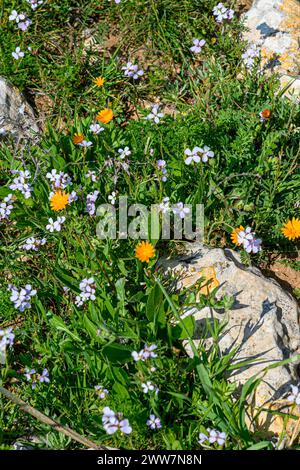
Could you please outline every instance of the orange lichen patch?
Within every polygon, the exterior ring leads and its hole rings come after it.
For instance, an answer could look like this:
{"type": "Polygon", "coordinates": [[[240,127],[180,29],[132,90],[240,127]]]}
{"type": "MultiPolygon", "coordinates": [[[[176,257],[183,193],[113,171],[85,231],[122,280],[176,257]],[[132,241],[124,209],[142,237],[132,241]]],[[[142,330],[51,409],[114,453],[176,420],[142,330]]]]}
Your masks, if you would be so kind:
{"type": "Polygon", "coordinates": [[[186,272],[182,274],[180,281],[180,285],[187,288],[193,285],[199,287],[198,294],[207,295],[212,292],[215,288],[219,287],[219,282],[216,276],[215,268],[212,265],[207,267],[203,267],[201,270],[197,271],[195,269],[191,268],[186,272]]]}

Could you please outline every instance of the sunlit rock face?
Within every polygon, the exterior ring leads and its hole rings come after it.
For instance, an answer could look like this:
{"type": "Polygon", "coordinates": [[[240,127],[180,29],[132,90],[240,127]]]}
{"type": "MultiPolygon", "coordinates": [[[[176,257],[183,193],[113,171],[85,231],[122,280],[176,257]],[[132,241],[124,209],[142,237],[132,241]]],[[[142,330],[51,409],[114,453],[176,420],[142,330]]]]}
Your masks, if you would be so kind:
{"type": "Polygon", "coordinates": [[[267,69],[273,70],[279,73],[282,87],[285,87],[288,83],[293,82],[286,94],[299,98],[300,92],[300,79],[296,77],[300,75],[300,50],[299,46],[300,34],[300,4],[299,0],[255,0],[251,8],[245,15],[245,24],[249,30],[245,35],[245,39],[260,46],[263,59],[267,69]]]}
{"type": "Polygon", "coordinates": [[[6,135],[12,136],[16,140],[25,139],[29,139],[31,140],[36,138],[39,131],[39,129],[32,109],[18,89],[13,86],[7,79],[0,77],[0,126],[1,132],[0,138],[6,135]]]}

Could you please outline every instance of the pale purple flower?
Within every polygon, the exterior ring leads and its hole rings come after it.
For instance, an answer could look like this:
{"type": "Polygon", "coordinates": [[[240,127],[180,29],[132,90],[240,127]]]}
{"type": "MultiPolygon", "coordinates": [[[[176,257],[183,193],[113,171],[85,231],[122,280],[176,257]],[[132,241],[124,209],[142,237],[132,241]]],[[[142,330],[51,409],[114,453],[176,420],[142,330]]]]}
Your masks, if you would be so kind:
{"type": "Polygon", "coordinates": [[[247,253],[251,253],[251,252],[255,254],[261,251],[261,245],[262,241],[260,239],[256,239],[255,237],[255,233],[252,233],[251,229],[252,228],[248,227],[244,230],[242,230],[237,233],[237,240],[239,245],[243,245],[244,248],[247,253]]]}
{"type": "Polygon", "coordinates": [[[154,414],[150,414],[150,416],[146,423],[149,428],[153,430],[156,429],[160,429],[162,427],[160,418],[155,416],[154,414]]]}
{"type": "Polygon", "coordinates": [[[108,199],[112,205],[114,205],[116,201],[116,192],[113,191],[108,197],[108,199]]]}
{"type": "Polygon", "coordinates": [[[94,124],[91,124],[89,129],[91,129],[89,130],[95,134],[98,134],[103,131],[105,130],[105,128],[100,126],[98,123],[93,123],[94,124]]]}
{"type": "Polygon", "coordinates": [[[12,53],[13,58],[17,60],[24,57],[25,54],[24,53],[21,49],[20,47],[16,47],[15,51],[13,52],[12,53]]]}
{"type": "Polygon", "coordinates": [[[36,10],[34,9],[38,8],[38,6],[43,4],[43,0],[27,0],[27,1],[31,6],[32,10],[36,10]]]}
{"type": "Polygon", "coordinates": [[[197,39],[193,39],[193,45],[190,49],[191,51],[195,53],[199,53],[201,52],[203,47],[206,43],[207,42],[203,39],[201,40],[197,39]]]}
{"type": "Polygon", "coordinates": [[[90,141],[84,140],[78,144],[78,146],[83,147],[90,147],[94,144],[90,141]]]}
{"type": "Polygon", "coordinates": [[[189,165],[194,162],[194,163],[198,163],[202,160],[203,164],[207,162],[209,158],[213,158],[214,157],[214,153],[208,146],[204,146],[204,148],[196,147],[193,148],[193,150],[187,149],[184,152],[187,157],[185,159],[185,165],[189,165]]]}
{"type": "Polygon", "coordinates": [[[157,395],[159,391],[157,386],[152,383],[151,381],[147,381],[147,382],[141,384],[143,393],[147,393],[152,391],[156,391],[155,392],[157,395]]]}
{"type": "Polygon", "coordinates": [[[138,352],[137,351],[133,351],[131,354],[133,358],[136,362],[140,360],[143,361],[145,360],[144,355],[144,350],[142,350],[138,352]]]}
{"type": "Polygon", "coordinates": [[[170,208],[170,202],[169,197],[165,197],[159,205],[159,207],[160,211],[164,214],[168,212],[169,212],[170,208]]]}
{"type": "Polygon", "coordinates": [[[252,44],[250,45],[249,45],[246,51],[242,54],[242,58],[247,68],[251,69],[253,66],[255,62],[255,59],[259,58],[260,54],[260,46],[259,48],[256,44],[252,44]]]}
{"type": "Polygon", "coordinates": [[[120,432],[125,434],[129,434],[133,431],[129,423],[128,419],[124,419],[122,413],[116,413],[108,407],[104,407],[103,412],[102,420],[103,426],[105,430],[108,434],[113,434],[117,431],[120,430],[120,432]]]}
{"type": "Polygon", "coordinates": [[[9,21],[16,21],[16,23],[19,17],[19,15],[16,10],[13,10],[10,15],[9,17],[9,21]]]}
{"type": "Polygon", "coordinates": [[[0,351],[1,351],[5,350],[7,346],[12,347],[13,345],[15,336],[13,332],[13,328],[11,327],[9,327],[5,329],[0,329],[0,351]]]}
{"type": "Polygon", "coordinates": [[[190,213],[190,209],[186,207],[183,206],[185,205],[181,202],[178,203],[172,206],[173,214],[175,215],[179,215],[180,218],[183,219],[187,216],[186,215],[190,213]]]}
{"type": "Polygon", "coordinates": [[[0,204],[0,220],[8,218],[13,208],[12,200],[13,196],[12,194],[7,195],[0,204]]]}
{"type": "Polygon", "coordinates": [[[146,360],[152,358],[156,358],[157,356],[158,355],[154,352],[156,348],[157,350],[157,345],[155,344],[149,345],[149,347],[146,343],[144,347],[140,352],[134,351],[131,354],[133,358],[136,362],[140,360],[144,362],[146,360]]]}
{"type": "Polygon", "coordinates": [[[28,18],[25,19],[25,20],[18,23],[18,28],[22,30],[23,32],[27,31],[27,30],[32,23],[32,21],[28,18]]]}
{"type": "Polygon", "coordinates": [[[30,369],[27,367],[26,366],[24,375],[27,380],[28,381],[32,381],[32,389],[34,389],[35,388],[37,384],[36,379],[36,370],[34,369],[30,369]]]}
{"type": "Polygon", "coordinates": [[[31,297],[35,296],[37,292],[30,284],[27,284],[24,288],[20,288],[18,291],[17,287],[16,287],[11,284],[9,284],[8,289],[11,293],[10,300],[14,303],[14,307],[18,309],[20,312],[24,312],[25,309],[27,309],[31,308],[31,297]]]}
{"type": "Polygon", "coordinates": [[[19,170],[11,170],[11,174],[15,174],[19,175],[14,178],[12,184],[8,187],[14,191],[18,190],[24,195],[25,199],[26,199],[30,198],[31,194],[31,193],[33,189],[31,185],[28,181],[31,177],[30,171],[26,170],[25,171],[19,170]]]}
{"type": "Polygon", "coordinates": [[[161,159],[159,160],[157,160],[157,164],[158,168],[165,168],[166,164],[166,161],[161,159]]]}
{"type": "Polygon", "coordinates": [[[58,217],[56,221],[54,221],[52,217],[48,219],[49,224],[46,227],[46,229],[50,231],[51,233],[55,231],[61,231],[61,225],[65,222],[66,218],[64,216],[58,217]]]}
{"type": "Polygon", "coordinates": [[[98,197],[99,193],[97,190],[92,193],[88,194],[86,200],[86,204],[87,212],[88,212],[90,216],[93,216],[95,214],[96,208],[95,203],[98,197]]]}
{"type": "Polygon", "coordinates": [[[58,172],[56,171],[58,170],[55,169],[51,170],[51,174],[49,171],[46,175],[46,178],[49,179],[52,184],[52,188],[55,190],[58,189],[65,189],[67,186],[72,184],[72,180],[70,176],[62,171],[58,172]]]}
{"type": "Polygon", "coordinates": [[[192,162],[197,163],[198,163],[202,160],[201,159],[199,155],[201,148],[197,147],[194,147],[193,150],[187,149],[184,152],[184,153],[187,157],[185,159],[185,163],[186,165],[190,165],[192,162]]]}
{"type": "Polygon", "coordinates": [[[85,178],[87,178],[91,179],[92,182],[97,182],[98,178],[98,176],[97,176],[95,171],[91,170],[90,170],[85,174],[85,178]]]}
{"type": "Polygon", "coordinates": [[[39,382],[44,383],[48,383],[50,382],[49,373],[47,369],[45,367],[42,373],[38,378],[39,382]]]}
{"type": "Polygon", "coordinates": [[[227,436],[225,432],[220,432],[220,431],[208,428],[207,431],[207,435],[203,433],[199,433],[199,444],[203,444],[207,441],[208,444],[212,444],[216,442],[218,444],[222,447],[225,443],[226,439],[227,436]]]}
{"type": "Polygon", "coordinates": [[[76,192],[77,191],[72,191],[69,195],[68,203],[70,204],[78,200],[78,196],[76,192]]]}
{"type": "Polygon", "coordinates": [[[80,294],[76,296],[75,303],[78,307],[82,306],[84,302],[89,301],[87,300],[92,300],[92,301],[96,299],[95,293],[96,293],[95,285],[95,281],[93,277],[89,278],[86,278],[81,281],[79,285],[80,293],[80,294]]]}
{"type": "Polygon", "coordinates": [[[213,8],[213,15],[215,16],[215,20],[219,23],[220,23],[224,20],[232,19],[234,15],[234,11],[233,10],[226,7],[221,2],[213,8]]]}
{"type": "Polygon", "coordinates": [[[298,405],[300,405],[300,395],[299,386],[297,386],[291,385],[291,392],[292,392],[287,398],[287,400],[296,403],[298,405]]]}
{"type": "Polygon", "coordinates": [[[134,64],[130,62],[127,62],[126,66],[122,67],[122,70],[124,70],[124,75],[134,79],[135,80],[136,80],[141,77],[144,73],[145,72],[141,69],[139,69],[138,65],[134,64]]]}
{"type": "Polygon", "coordinates": [[[3,127],[1,128],[0,129],[0,136],[5,136],[7,132],[5,128],[3,127]]]}
{"type": "Polygon", "coordinates": [[[21,248],[27,251],[38,251],[40,247],[44,245],[46,242],[46,238],[41,239],[37,239],[33,237],[30,237],[26,239],[25,244],[21,246],[21,248]]]}
{"type": "Polygon", "coordinates": [[[124,149],[120,148],[118,150],[120,160],[121,159],[123,159],[131,155],[131,152],[128,146],[127,145],[124,149]]]}
{"type": "Polygon", "coordinates": [[[162,112],[158,112],[159,110],[159,105],[153,105],[152,110],[151,108],[151,113],[148,115],[146,117],[147,120],[150,120],[156,123],[157,124],[159,123],[161,118],[165,116],[164,115],[162,112]]]}
{"type": "Polygon", "coordinates": [[[95,385],[94,388],[98,397],[104,400],[109,393],[109,391],[101,385],[95,385]]]}

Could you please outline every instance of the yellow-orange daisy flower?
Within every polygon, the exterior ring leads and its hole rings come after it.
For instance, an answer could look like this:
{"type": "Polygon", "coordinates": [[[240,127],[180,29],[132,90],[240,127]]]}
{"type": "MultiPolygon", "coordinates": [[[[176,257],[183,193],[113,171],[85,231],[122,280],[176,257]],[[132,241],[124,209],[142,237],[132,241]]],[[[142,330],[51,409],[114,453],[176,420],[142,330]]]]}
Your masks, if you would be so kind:
{"type": "Polygon", "coordinates": [[[113,112],[111,109],[107,108],[105,108],[96,115],[96,120],[102,123],[106,124],[110,122],[113,118],[114,117],[113,112]]]}
{"type": "Polygon", "coordinates": [[[55,211],[58,211],[64,209],[67,205],[69,201],[69,196],[71,196],[63,191],[59,190],[58,189],[52,196],[50,200],[51,209],[55,211]]]}
{"type": "Polygon", "coordinates": [[[155,250],[153,245],[149,242],[142,241],[136,246],[135,253],[135,257],[142,262],[149,262],[150,258],[156,257],[155,256],[155,250]]]}
{"type": "Polygon", "coordinates": [[[94,84],[99,87],[102,87],[105,81],[103,77],[99,76],[94,79],[94,84]]]}
{"type": "Polygon", "coordinates": [[[78,144],[82,142],[85,138],[85,136],[81,133],[75,133],[72,139],[72,140],[74,144],[78,144]]]}
{"type": "Polygon", "coordinates": [[[238,240],[238,236],[239,232],[243,231],[246,229],[242,226],[239,227],[233,230],[233,232],[231,234],[231,240],[234,244],[239,245],[238,240]]]}
{"type": "Polygon", "coordinates": [[[293,240],[300,237],[300,219],[294,217],[286,223],[281,230],[284,236],[290,240],[293,240]]]}

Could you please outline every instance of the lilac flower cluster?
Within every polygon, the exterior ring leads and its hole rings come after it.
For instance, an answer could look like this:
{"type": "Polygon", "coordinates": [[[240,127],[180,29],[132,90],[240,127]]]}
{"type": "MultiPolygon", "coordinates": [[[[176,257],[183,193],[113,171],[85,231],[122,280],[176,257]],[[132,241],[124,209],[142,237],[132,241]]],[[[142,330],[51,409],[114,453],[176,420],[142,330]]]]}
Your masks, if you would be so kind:
{"type": "Polygon", "coordinates": [[[20,312],[24,312],[25,309],[27,309],[31,308],[31,297],[35,296],[37,292],[30,284],[28,284],[23,288],[19,290],[14,286],[11,284],[9,284],[8,289],[11,293],[10,300],[14,303],[14,307],[18,309],[20,312]]]}
{"type": "Polygon", "coordinates": [[[136,80],[141,77],[144,73],[145,72],[141,69],[139,69],[139,66],[130,62],[127,62],[126,66],[122,67],[122,70],[124,70],[124,75],[133,79],[136,80]]]}
{"type": "Polygon", "coordinates": [[[255,233],[251,233],[251,229],[252,228],[248,227],[244,230],[241,230],[237,235],[237,240],[239,245],[243,245],[244,248],[247,253],[251,253],[251,252],[255,254],[261,251],[261,246],[262,240],[260,239],[256,239],[255,237],[255,233]]]}
{"type": "Polygon", "coordinates": [[[93,142],[91,141],[84,140],[77,145],[81,147],[85,147],[87,148],[92,146],[93,144],[93,142]]]}
{"type": "Polygon", "coordinates": [[[27,251],[38,251],[40,247],[44,245],[46,242],[46,238],[41,239],[37,239],[33,237],[29,237],[31,238],[27,238],[24,245],[21,246],[21,248],[27,251]]]}
{"type": "Polygon", "coordinates": [[[31,175],[29,171],[27,170],[24,171],[20,170],[11,170],[12,175],[13,174],[17,174],[18,176],[14,178],[12,184],[8,187],[13,190],[18,190],[24,195],[25,199],[26,199],[30,198],[32,190],[33,189],[31,185],[28,181],[30,179],[31,175]]]}
{"type": "Polygon", "coordinates": [[[97,190],[92,193],[88,194],[86,200],[86,208],[89,215],[92,216],[95,214],[96,210],[96,208],[95,203],[98,197],[99,193],[97,190]]]}
{"type": "Polygon", "coordinates": [[[118,429],[122,433],[126,434],[130,434],[132,431],[132,429],[127,418],[125,420],[122,413],[116,413],[108,407],[104,407],[103,412],[102,420],[103,426],[105,430],[108,434],[114,434],[118,429]]]}
{"type": "Polygon", "coordinates": [[[151,110],[151,113],[148,115],[146,117],[147,120],[150,120],[156,123],[157,124],[159,123],[161,118],[165,116],[164,115],[162,112],[159,112],[159,105],[154,105],[151,110]]]}
{"type": "Polygon", "coordinates": [[[52,186],[53,190],[61,189],[65,189],[68,185],[72,184],[72,180],[70,176],[62,171],[58,172],[56,171],[58,170],[54,169],[50,172],[52,173],[48,172],[45,177],[52,183],[52,186]]]}
{"type": "Polygon", "coordinates": [[[234,10],[228,8],[224,6],[224,4],[220,2],[219,4],[214,7],[212,12],[215,17],[215,20],[219,23],[223,22],[223,20],[230,20],[233,18],[234,14],[234,10]]]}
{"type": "Polygon", "coordinates": [[[109,391],[101,385],[95,385],[94,388],[98,397],[104,400],[109,393],[109,391]]]}
{"type": "Polygon", "coordinates": [[[20,29],[23,31],[27,31],[27,30],[32,23],[30,19],[28,18],[27,17],[26,13],[21,12],[23,13],[18,14],[16,10],[13,10],[10,15],[9,17],[9,21],[15,21],[19,29],[20,29]]]}
{"type": "Polygon", "coordinates": [[[155,344],[149,345],[145,344],[144,348],[138,352],[137,351],[133,351],[131,354],[133,358],[136,362],[140,360],[144,362],[145,360],[158,357],[156,356],[158,355],[154,352],[156,348],[157,350],[157,345],[155,344]]]}
{"type": "Polygon", "coordinates": [[[0,220],[8,218],[13,208],[12,200],[13,196],[14,195],[10,194],[4,198],[2,203],[0,203],[0,220]]]}
{"type": "Polygon", "coordinates": [[[32,381],[32,389],[36,388],[38,382],[43,383],[50,383],[49,373],[47,369],[45,368],[43,369],[42,374],[38,374],[35,369],[29,369],[27,366],[25,369],[25,374],[24,374],[27,380],[28,381],[32,381]]]}
{"type": "Polygon", "coordinates": [[[52,233],[55,231],[61,231],[61,226],[65,221],[66,220],[65,216],[59,216],[55,222],[52,217],[48,219],[49,224],[47,226],[46,224],[46,229],[50,231],[52,233]]]}
{"type": "Polygon", "coordinates": [[[167,165],[165,160],[159,159],[157,162],[157,166],[162,175],[161,177],[161,181],[164,182],[168,181],[167,180],[168,174],[166,166],[167,165]]]}
{"type": "Polygon", "coordinates": [[[83,305],[83,303],[89,300],[95,300],[96,298],[95,294],[96,292],[95,285],[95,281],[93,277],[89,278],[86,278],[81,281],[79,286],[81,293],[81,294],[76,296],[75,304],[79,307],[83,305]]]}
{"type": "Polygon", "coordinates": [[[193,52],[196,53],[198,53],[202,52],[202,49],[206,42],[203,38],[202,40],[197,39],[193,39],[193,46],[189,49],[193,52]]]}
{"type": "Polygon", "coordinates": [[[255,44],[251,44],[247,49],[242,55],[242,58],[246,67],[250,69],[254,66],[255,60],[255,59],[259,58],[260,54],[260,48],[255,44]]]}
{"type": "Polygon", "coordinates": [[[216,443],[215,442],[221,446],[225,445],[226,438],[227,436],[225,432],[221,432],[213,429],[207,428],[207,435],[203,433],[199,433],[199,444],[201,445],[205,443],[206,441],[209,445],[210,444],[216,443]]]}
{"type": "Polygon", "coordinates": [[[146,423],[149,428],[153,430],[156,429],[160,429],[162,427],[160,418],[155,416],[154,414],[150,414],[150,416],[146,423]]]}
{"type": "Polygon", "coordinates": [[[184,152],[187,157],[186,159],[185,157],[185,164],[189,166],[192,162],[197,163],[201,161],[205,163],[207,162],[209,158],[213,158],[214,157],[214,153],[207,145],[202,148],[196,146],[192,149],[194,150],[186,149],[184,152]]]}

